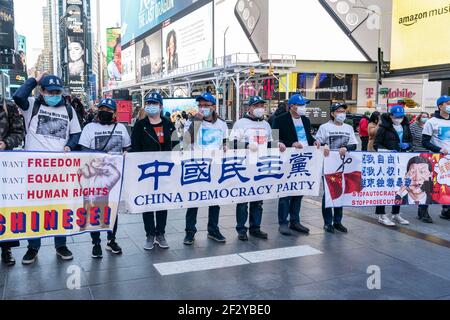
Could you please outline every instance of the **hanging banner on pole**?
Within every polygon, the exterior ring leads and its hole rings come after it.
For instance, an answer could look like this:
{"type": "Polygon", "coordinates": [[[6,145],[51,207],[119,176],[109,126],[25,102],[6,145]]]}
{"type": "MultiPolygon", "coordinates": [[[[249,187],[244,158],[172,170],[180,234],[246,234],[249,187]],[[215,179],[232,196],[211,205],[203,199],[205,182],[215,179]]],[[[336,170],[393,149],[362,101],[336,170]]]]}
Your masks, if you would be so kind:
{"type": "Polygon", "coordinates": [[[215,205],[229,205],[254,201],[275,199],[290,196],[319,196],[323,159],[323,152],[314,147],[308,147],[300,150],[290,149],[281,154],[277,149],[270,149],[263,153],[254,152],[243,150],[229,151],[225,154],[221,151],[185,152],[131,153],[126,155],[125,166],[126,176],[123,197],[127,211],[131,213],[137,213],[164,210],[204,207],[215,205]]]}
{"type": "Polygon", "coordinates": [[[0,169],[0,241],[28,239],[59,236],[65,236],[94,231],[111,231],[115,223],[118,210],[122,182],[123,162],[123,156],[117,156],[95,153],[67,153],[1,152],[0,169]]]}
{"type": "Polygon", "coordinates": [[[426,205],[437,204],[450,205],[450,158],[437,154],[400,153],[368,153],[358,152],[350,153],[341,158],[338,152],[333,152],[324,161],[324,170],[326,207],[361,207],[401,205],[426,205]]]}

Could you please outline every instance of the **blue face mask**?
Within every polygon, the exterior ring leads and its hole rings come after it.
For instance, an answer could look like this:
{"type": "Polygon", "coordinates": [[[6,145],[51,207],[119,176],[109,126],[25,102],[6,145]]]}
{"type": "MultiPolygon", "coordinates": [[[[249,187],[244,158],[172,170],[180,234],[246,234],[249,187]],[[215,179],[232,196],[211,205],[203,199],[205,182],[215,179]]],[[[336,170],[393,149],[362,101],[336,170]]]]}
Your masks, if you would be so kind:
{"type": "Polygon", "coordinates": [[[445,108],[446,113],[450,114],[450,105],[447,105],[445,108]]]}
{"type": "Polygon", "coordinates": [[[211,114],[211,110],[208,108],[200,108],[200,112],[204,115],[205,118],[208,118],[211,114]]]}
{"type": "Polygon", "coordinates": [[[56,106],[60,103],[62,99],[62,95],[44,95],[44,100],[47,105],[51,107],[55,107],[56,106]]]}
{"type": "Polygon", "coordinates": [[[159,114],[160,112],[160,106],[158,105],[148,105],[145,107],[145,111],[148,115],[153,116],[155,116],[159,114]]]}

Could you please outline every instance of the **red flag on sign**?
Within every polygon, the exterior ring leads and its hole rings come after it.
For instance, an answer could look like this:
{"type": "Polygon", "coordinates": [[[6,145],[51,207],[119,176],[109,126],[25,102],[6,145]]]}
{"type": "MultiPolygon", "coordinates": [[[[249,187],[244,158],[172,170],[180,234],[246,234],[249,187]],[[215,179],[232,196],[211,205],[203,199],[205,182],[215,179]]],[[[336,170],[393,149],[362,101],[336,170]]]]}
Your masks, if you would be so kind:
{"type": "Polygon", "coordinates": [[[341,172],[337,172],[339,173],[329,174],[325,175],[325,177],[327,184],[332,200],[335,200],[342,196],[343,190],[343,173],[341,172]]]}
{"type": "Polygon", "coordinates": [[[359,170],[355,172],[349,173],[344,174],[345,184],[345,194],[350,194],[354,192],[361,192],[362,190],[362,174],[359,170]]]}

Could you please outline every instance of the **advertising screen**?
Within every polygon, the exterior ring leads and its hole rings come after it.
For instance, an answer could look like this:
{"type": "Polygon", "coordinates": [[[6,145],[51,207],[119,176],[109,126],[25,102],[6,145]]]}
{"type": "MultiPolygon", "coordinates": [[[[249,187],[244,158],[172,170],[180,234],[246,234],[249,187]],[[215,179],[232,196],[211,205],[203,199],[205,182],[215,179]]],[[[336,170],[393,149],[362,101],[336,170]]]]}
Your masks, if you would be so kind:
{"type": "Polygon", "coordinates": [[[76,93],[80,94],[85,92],[86,84],[86,71],[85,52],[86,48],[85,39],[85,26],[83,20],[83,1],[79,0],[67,0],[66,4],[67,24],[67,37],[68,35],[67,44],[68,68],[69,88],[71,93],[76,93]]]}
{"type": "Polygon", "coordinates": [[[307,116],[314,127],[317,127],[323,124],[328,122],[330,119],[330,114],[329,110],[330,110],[331,101],[329,100],[311,100],[311,102],[307,107],[307,116]]]}
{"type": "Polygon", "coordinates": [[[213,33],[212,4],[211,3],[202,7],[177,21],[171,23],[164,26],[162,38],[163,42],[163,51],[165,66],[165,72],[170,74],[178,68],[190,65],[195,63],[204,62],[203,67],[207,67],[212,66],[213,52],[213,33]]]}
{"type": "Polygon", "coordinates": [[[160,74],[162,70],[162,43],[161,45],[162,37],[162,31],[157,31],[157,32],[149,36],[136,44],[136,78],[137,84],[144,80],[148,79],[151,75],[160,74]]]}
{"type": "Polygon", "coordinates": [[[188,7],[198,0],[121,0],[122,37],[122,45],[128,44],[132,40],[142,35],[156,26],[162,23],[188,7]]]}
{"type": "Polygon", "coordinates": [[[433,66],[450,64],[450,46],[443,43],[444,39],[450,39],[450,30],[447,26],[450,18],[450,5],[448,0],[412,0],[408,1],[394,0],[393,5],[392,30],[392,40],[391,69],[395,70],[417,68],[424,68],[433,66]]]}
{"type": "Polygon", "coordinates": [[[135,45],[132,45],[122,51],[122,81],[127,82],[135,82],[136,72],[136,65],[135,60],[136,56],[135,51],[135,45]]]}
{"type": "Polygon", "coordinates": [[[109,80],[114,81],[119,81],[122,79],[121,42],[121,28],[107,28],[107,67],[109,80]]]}
{"type": "Polygon", "coordinates": [[[198,108],[196,100],[191,98],[178,98],[176,99],[164,99],[163,114],[170,113],[172,118],[176,117],[177,115],[182,113],[184,111],[187,113],[194,115],[198,112],[198,108]]]}
{"type": "Polygon", "coordinates": [[[15,49],[14,40],[14,13],[13,8],[7,5],[0,2],[0,48],[5,49],[15,49]]]}

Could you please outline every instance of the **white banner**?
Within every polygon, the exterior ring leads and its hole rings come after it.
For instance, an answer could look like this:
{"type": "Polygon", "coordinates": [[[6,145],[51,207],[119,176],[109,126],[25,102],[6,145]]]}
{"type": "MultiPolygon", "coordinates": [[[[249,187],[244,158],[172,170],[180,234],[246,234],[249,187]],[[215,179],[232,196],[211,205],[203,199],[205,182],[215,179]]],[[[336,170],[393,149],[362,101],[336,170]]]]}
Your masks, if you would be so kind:
{"type": "Polygon", "coordinates": [[[213,205],[227,205],[280,198],[290,196],[318,196],[320,187],[323,165],[323,151],[313,147],[308,147],[300,150],[290,149],[281,154],[277,149],[270,149],[263,153],[244,150],[229,151],[225,154],[221,151],[134,153],[127,154],[125,158],[125,167],[124,171],[126,175],[123,188],[123,197],[128,213],[138,213],[165,210],[199,207],[205,207],[213,205]]]}

